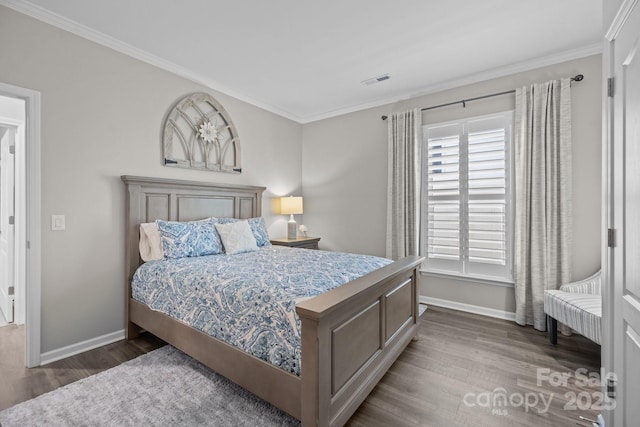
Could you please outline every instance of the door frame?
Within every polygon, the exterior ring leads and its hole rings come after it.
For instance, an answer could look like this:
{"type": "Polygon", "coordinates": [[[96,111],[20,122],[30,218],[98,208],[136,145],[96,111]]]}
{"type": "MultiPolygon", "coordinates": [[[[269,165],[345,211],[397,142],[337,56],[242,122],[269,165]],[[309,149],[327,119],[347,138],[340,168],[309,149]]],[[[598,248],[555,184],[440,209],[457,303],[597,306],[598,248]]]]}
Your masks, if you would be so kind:
{"type": "MultiPolygon", "coordinates": [[[[602,365],[605,375],[614,377],[617,397],[614,408],[602,412],[606,425],[614,427],[622,426],[624,422],[621,404],[625,378],[617,372],[622,348],[620,343],[613,337],[622,329],[619,324],[622,320],[620,312],[621,307],[616,307],[616,274],[620,275],[621,271],[616,271],[616,257],[621,255],[614,248],[623,244],[626,237],[616,222],[616,218],[625,206],[616,197],[616,182],[620,182],[622,167],[618,164],[622,154],[616,151],[615,136],[616,114],[621,114],[616,108],[616,83],[622,77],[616,75],[615,43],[627,20],[638,6],[638,0],[622,0],[611,23],[605,22],[604,30],[603,69],[603,206],[602,214],[603,222],[602,268],[603,272],[602,312],[603,318],[602,330],[603,334],[602,353],[602,365]],[[613,230],[613,242],[608,245],[608,230],[613,230]],[[612,94],[609,93],[609,79],[613,79],[612,94]]],[[[607,389],[607,377],[602,380],[602,392],[606,397],[607,389]]]]}
{"type": "MultiPolygon", "coordinates": [[[[40,366],[41,357],[41,199],[41,97],[40,92],[0,82],[0,95],[24,100],[26,109],[25,122],[25,145],[24,150],[15,149],[17,155],[21,150],[24,164],[24,177],[16,176],[16,180],[23,179],[25,192],[24,235],[20,236],[16,233],[16,257],[23,256],[24,273],[25,303],[26,367],[40,366]]],[[[20,160],[16,156],[16,162],[20,160]]]]}
{"type": "MultiPolygon", "coordinates": [[[[5,320],[18,324],[24,323],[24,313],[20,311],[24,303],[24,279],[23,256],[16,256],[19,250],[18,245],[18,240],[24,240],[24,221],[21,220],[14,223],[11,240],[11,259],[10,264],[12,264],[13,274],[10,278],[9,283],[13,282],[14,290],[14,307],[13,318],[6,311],[4,314],[5,320]]],[[[17,182],[16,177],[24,168],[16,167],[19,156],[17,151],[22,148],[18,145],[24,145],[25,122],[11,118],[3,117],[0,116],[0,127],[6,129],[10,132],[13,132],[13,139],[12,143],[15,149],[13,161],[14,164],[11,179],[13,180],[12,187],[14,194],[14,199],[13,214],[15,218],[21,218],[24,214],[22,206],[18,206],[24,204],[24,200],[18,192],[24,188],[19,189],[21,182],[17,182]]],[[[6,166],[2,163],[2,167],[6,166]]]]}
{"type": "MultiPolygon", "coordinates": [[[[613,344],[614,322],[614,309],[613,305],[614,295],[614,256],[613,248],[608,246],[609,230],[614,230],[614,169],[613,134],[614,98],[609,95],[609,78],[614,77],[613,46],[613,41],[622,23],[618,22],[605,34],[602,61],[602,118],[602,209],[601,252],[602,302],[602,322],[601,367],[603,372],[607,375],[614,372],[614,353],[613,344]]],[[[613,411],[606,410],[601,413],[605,421],[605,425],[614,425],[613,411]]],[[[601,378],[601,391],[607,397],[607,378],[601,378]]]]}

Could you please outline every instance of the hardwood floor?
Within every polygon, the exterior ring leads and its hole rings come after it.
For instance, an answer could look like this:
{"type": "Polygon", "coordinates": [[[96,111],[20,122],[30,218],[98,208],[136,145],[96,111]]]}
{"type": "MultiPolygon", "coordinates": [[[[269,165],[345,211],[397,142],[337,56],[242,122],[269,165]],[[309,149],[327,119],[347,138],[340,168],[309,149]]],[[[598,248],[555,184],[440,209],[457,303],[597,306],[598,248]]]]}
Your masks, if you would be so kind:
{"type": "Polygon", "coordinates": [[[130,341],[121,341],[65,359],[35,368],[25,368],[25,337],[24,326],[9,325],[0,328],[0,410],[5,409],[15,404],[35,397],[81,379],[113,367],[165,345],[163,341],[149,334],[143,334],[140,338],[130,341]]]}
{"type": "Polygon", "coordinates": [[[546,333],[539,332],[530,327],[521,327],[511,322],[434,307],[430,307],[423,318],[419,341],[412,342],[352,418],[349,425],[354,426],[392,425],[397,426],[560,426],[590,425],[579,421],[579,415],[594,419],[598,412],[589,410],[577,411],[564,409],[565,404],[570,403],[571,393],[589,393],[589,397],[594,400],[592,393],[599,393],[599,386],[580,387],[576,384],[575,371],[579,368],[586,368],[590,372],[600,372],[600,347],[581,336],[559,337],[557,347],[550,346],[546,333]],[[566,387],[554,387],[546,379],[553,373],[571,373],[566,387]],[[492,391],[507,395],[507,405],[493,404],[492,391]],[[541,383],[537,384],[537,368],[550,370],[541,383]],[[538,399],[535,407],[526,408],[521,404],[521,398],[533,403],[538,399]],[[549,410],[545,411],[542,396],[548,403],[552,395],[549,410]]]}
{"type": "MultiPolygon", "coordinates": [[[[584,368],[591,372],[599,372],[601,347],[580,336],[559,336],[557,346],[550,346],[546,334],[505,321],[431,306],[423,317],[419,340],[411,343],[350,420],[348,426],[562,426],[591,425],[577,418],[581,415],[593,419],[598,412],[589,409],[600,391],[596,384],[580,385],[575,370],[584,368]],[[565,385],[555,387],[553,381],[562,379],[560,374],[570,374],[565,385]],[[567,404],[587,408],[582,410],[564,409],[567,404]],[[549,369],[540,376],[539,383],[536,369],[549,369]],[[493,392],[506,398],[494,400],[493,392]]],[[[14,354],[24,339],[22,328],[9,326],[0,328],[0,410],[4,408],[109,368],[164,345],[162,341],[148,334],[130,342],[122,341],[38,368],[24,369],[24,353],[14,354]]]]}

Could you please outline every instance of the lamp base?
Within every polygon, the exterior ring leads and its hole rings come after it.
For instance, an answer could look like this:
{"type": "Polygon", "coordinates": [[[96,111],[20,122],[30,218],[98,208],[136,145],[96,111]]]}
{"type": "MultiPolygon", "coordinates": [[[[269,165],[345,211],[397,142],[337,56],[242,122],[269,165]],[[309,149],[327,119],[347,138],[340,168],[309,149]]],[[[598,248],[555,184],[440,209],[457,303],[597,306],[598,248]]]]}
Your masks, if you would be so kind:
{"type": "Polygon", "coordinates": [[[297,237],[297,224],[293,218],[293,215],[291,215],[291,219],[288,221],[287,232],[287,238],[290,239],[296,239],[297,237]]]}

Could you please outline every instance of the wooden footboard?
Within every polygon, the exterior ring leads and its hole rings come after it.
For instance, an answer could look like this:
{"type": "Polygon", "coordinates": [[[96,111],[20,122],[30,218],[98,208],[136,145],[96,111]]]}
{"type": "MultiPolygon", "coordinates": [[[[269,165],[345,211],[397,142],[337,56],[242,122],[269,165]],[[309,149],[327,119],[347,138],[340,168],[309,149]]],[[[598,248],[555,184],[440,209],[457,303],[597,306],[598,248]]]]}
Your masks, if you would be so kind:
{"type": "Polygon", "coordinates": [[[296,311],[302,322],[302,426],[339,426],[345,424],[351,416],[418,331],[418,290],[417,271],[423,257],[407,257],[333,290],[297,305],[296,311]]]}
{"type": "Polygon", "coordinates": [[[296,418],[300,418],[300,408],[301,382],[300,378],[254,356],[200,331],[185,323],[180,322],[160,312],[152,310],[144,304],[131,299],[129,317],[132,322],[143,327],[147,331],[162,339],[210,368],[296,418]]]}
{"type": "Polygon", "coordinates": [[[337,426],[345,423],[418,331],[418,305],[417,270],[423,258],[407,257],[321,295],[299,303],[295,308],[302,322],[302,376],[297,377],[161,313],[154,311],[132,299],[131,281],[140,261],[138,249],[140,224],[158,219],[185,221],[211,216],[245,218],[260,216],[264,187],[228,185],[154,178],[123,176],[122,180],[126,183],[126,269],[125,294],[127,339],[135,337],[142,328],[160,337],[206,365],[295,417],[301,418],[304,426],[337,426]]]}

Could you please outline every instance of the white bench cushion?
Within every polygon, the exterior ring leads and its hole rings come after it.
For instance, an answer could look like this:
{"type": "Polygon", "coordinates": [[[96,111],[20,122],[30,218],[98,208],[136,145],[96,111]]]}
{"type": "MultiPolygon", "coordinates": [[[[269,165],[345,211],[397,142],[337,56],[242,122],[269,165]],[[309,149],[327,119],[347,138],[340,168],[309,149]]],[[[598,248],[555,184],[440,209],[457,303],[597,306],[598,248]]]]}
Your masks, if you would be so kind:
{"type": "Polygon", "coordinates": [[[559,290],[546,290],[544,294],[544,309],[545,313],[558,321],[568,326],[584,336],[601,345],[601,321],[602,317],[601,296],[599,295],[563,292],[559,290]]]}

